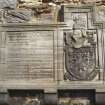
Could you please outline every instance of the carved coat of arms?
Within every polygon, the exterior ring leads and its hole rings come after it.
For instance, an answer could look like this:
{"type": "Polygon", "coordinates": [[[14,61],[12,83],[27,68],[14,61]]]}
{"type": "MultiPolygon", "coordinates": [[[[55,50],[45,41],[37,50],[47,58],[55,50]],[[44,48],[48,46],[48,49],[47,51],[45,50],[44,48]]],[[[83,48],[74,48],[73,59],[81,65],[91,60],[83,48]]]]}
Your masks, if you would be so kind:
{"type": "Polygon", "coordinates": [[[65,79],[74,80],[93,80],[96,75],[97,75],[97,71],[95,70],[96,68],[96,44],[95,40],[93,36],[94,36],[94,33],[90,32],[90,33],[85,31],[87,30],[79,29],[81,30],[73,30],[72,32],[68,32],[64,33],[65,50],[65,63],[66,71],[67,71],[65,75],[65,79]]]}

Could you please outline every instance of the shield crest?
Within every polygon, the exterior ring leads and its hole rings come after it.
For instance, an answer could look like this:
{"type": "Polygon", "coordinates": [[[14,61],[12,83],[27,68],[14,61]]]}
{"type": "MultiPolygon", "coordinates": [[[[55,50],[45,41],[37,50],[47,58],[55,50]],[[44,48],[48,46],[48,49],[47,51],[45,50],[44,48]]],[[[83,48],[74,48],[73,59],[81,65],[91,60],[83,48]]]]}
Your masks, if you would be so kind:
{"type": "Polygon", "coordinates": [[[86,34],[88,33],[84,30],[73,30],[73,31],[68,33],[64,33],[65,50],[65,65],[66,71],[65,78],[66,78],[70,80],[93,80],[96,76],[98,72],[97,73],[96,66],[96,44],[95,40],[93,36],[94,33],[93,32],[86,34]]]}

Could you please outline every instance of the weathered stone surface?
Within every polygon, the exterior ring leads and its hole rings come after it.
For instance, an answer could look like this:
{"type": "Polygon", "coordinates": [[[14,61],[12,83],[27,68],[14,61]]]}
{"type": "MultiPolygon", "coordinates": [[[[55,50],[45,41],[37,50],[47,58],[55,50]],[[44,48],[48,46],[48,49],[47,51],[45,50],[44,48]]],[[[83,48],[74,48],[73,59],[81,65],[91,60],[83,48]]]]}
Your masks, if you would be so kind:
{"type": "Polygon", "coordinates": [[[85,98],[62,98],[60,99],[59,100],[59,104],[57,105],[90,105],[90,100],[85,98]]]}
{"type": "Polygon", "coordinates": [[[91,11],[80,7],[77,9],[75,8],[73,9],[70,4],[70,7],[67,6],[67,9],[65,5],[64,12],[64,21],[68,24],[69,28],[69,29],[73,30],[71,32],[70,30],[65,32],[67,34],[64,34],[65,48],[65,66],[68,73],[66,73],[65,77],[66,77],[70,80],[93,80],[97,78],[99,74],[99,68],[100,64],[102,67],[102,51],[103,53],[102,46],[103,46],[101,37],[105,36],[104,35],[102,32],[102,34],[99,32],[103,30],[99,29],[96,31],[95,32],[95,27],[92,22],[91,19],[94,19],[94,22],[104,22],[105,12],[105,6],[101,6],[101,8],[100,10],[100,6],[95,6],[96,9],[93,14],[97,14],[95,15],[91,15],[89,11],[91,11]],[[79,30],[81,34],[78,33],[79,30]],[[80,74],[81,76],[78,75],[80,74]],[[75,74],[76,72],[76,76],[75,74]],[[100,14],[102,15],[99,15],[100,14]],[[91,29],[93,30],[90,30],[91,29]],[[85,31],[82,31],[83,30],[85,31]]]}
{"type": "Polygon", "coordinates": [[[21,97],[11,97],[8,103],[11,105],[42,105],[39,99],[35,97],[23,97],[19,96],[21,97]]]}
{"type": "Polygon", "coordinates": [[[95,70],[95,64],[96,56],[95,58],[96,52],[96,47],[95,49],[96,45],[95,44],[96,42],[94,41],[93,34],[91,34],[90,38],[88,34],[84,35],[81,30],[74,30],[74,33],[71,33],[67,35],[66,36],[65,40],[66,38],[65,45],[66,45],[65,49],[66,49],[65,53],[66,67],[67,72],[71,75],[71,81],[73,78],[73,80],[77,79],[77,80],[81,79],[79,80],[89,80],[94,79],[94,77],[98,74],[95,72],[92,73],[93,70],[95,70]]]}
{"type": "Polygon", "coordinates": [[[41,4],[33,3],[29,3],[25,2],[27,3],[19,3],[17,8],[15,8],[12,10],[8,7],[9,8],[8,10],[6,6],[3,8],[2,9],[0,12],[0,15],[1,23],[19,23],[30,22],[34,22],[34,23],[38,21],[39,22],[47,22],[45,23],[49,22],[53,22],[55,20],[54,17],[55,11],[54,7],[47,4],[41,4]],[[7,9],[4,9],[5,8],[7,9]]]}
{"type": "MultiPolygon", "coordinates": [[[[4,21],[4,23],[15,23],[13,22],[19,23],[33,21],[34,19],[34,23],[37,19],[39,21],[43,21],[45,20],[47,22],[46,20],[48,20],[48,22],[51,22],[56,20],[57,22],[57,18],[56,18],[59,10],[55,12],[58,12],[56,13],[54,13],[54,8],[58,8],[58,3],[57,5],[58,1],[60,5],[61,3],[62,4],[63,2],[63,4],[67,3],[72,4],[84,4],[93,3],[104,4],[104,1],[100,0],[61,0],[49,1],[52,2],[56,2],[54,3],[50,4],[48,0],[45,2],[47,3],[42,3],[40,0],[40,2],[37,0],[33,1],[35,0],[0,0],[0,9],[4,9],[8,10],[8,12],[7,11],[5,18],[3,15],[5,14],[0,12],[1,16],[0,14],[0,18],[2,17],[1,21],[0,19],[1,22],[4,21]],[[14,9],[14,11],[9,11],[11,9],[14,9]],[[52,18],[49,18],[49,14],[51,17],[52,18]],[[22,9],[23,10],[18,10],[18,9],[22,9]],[[50,14],[53,14],[52,17],[50,14]],[[48,15],[44,15],[44,14],[48,14],[48,15]],[[45,19],[42,18],[46,17],[45,18],[45,19]],[[54,17],[55,15],[55,19],[54,17]],[[44,17],[41,17],[42,16],[44,17]]],[[[59,5],[59,7],[61,6],[59,5]]]]}
{"type": "Polygon", "coordinates": [[[7,11],[5,15],[5,22],[10,23],[17,23],[18,22],[19,23],[29,21],[32,17],[32,11],[22,10],[24,11],[20,10],[22,11],[16,10],[9,10],[11,11],[7,11]]]}
{"type": "Polygon", "coordinates": [[[17,0],[0,0],[0,9],[8,8],[13,9],[15,9],[17,4],[17,0]]]}
{"type": "Polygon", "coordinates": [[[35,31],[31,32],[8,32],[6,36],[7,40],[6,40],[8,44],[6,45],[8,49],[7,49],[8,51],[6,60],[7,62],[7,78],[10,79],[20,79],[24,78],[27,79],[36,79],[49,78],[53,78],[53,44],[53,31],[35,31]]]}
{"type": "Polygon", "coordinates": [[[73,4],[78,3],[84,3],[82,4],[87,3],[98,3],[103,1],[101,0],[56,0],[56,2],[68,3],[66,2],[71,3],[75,3],[73,4]]]}

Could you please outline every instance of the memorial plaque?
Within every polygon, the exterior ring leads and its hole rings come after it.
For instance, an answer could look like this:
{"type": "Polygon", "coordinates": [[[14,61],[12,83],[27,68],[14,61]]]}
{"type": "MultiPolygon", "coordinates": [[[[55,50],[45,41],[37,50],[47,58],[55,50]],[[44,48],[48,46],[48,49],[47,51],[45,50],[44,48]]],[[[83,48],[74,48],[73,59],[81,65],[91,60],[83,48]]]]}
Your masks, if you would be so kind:
{"type": "Polygon", "coordinates": [[[54,50],[54,46],[53,39],[54,35],[53,31],[33,31],[31,32],[8,32],[4,33],[6,34],[6,56],[5,54],[6,58],[6,78],[11,79],[44,79],[46,78],[53,79],[54,63],[53,59],[54,55],[53,48],[54,50]]]}

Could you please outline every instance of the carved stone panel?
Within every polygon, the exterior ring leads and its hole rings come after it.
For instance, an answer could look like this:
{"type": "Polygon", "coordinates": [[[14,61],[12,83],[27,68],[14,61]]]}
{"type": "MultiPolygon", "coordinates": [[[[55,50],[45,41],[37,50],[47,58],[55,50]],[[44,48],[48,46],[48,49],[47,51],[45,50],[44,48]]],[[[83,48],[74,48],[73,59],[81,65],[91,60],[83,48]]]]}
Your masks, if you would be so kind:
{"type": "Polygon", "coordinates": [[[2,24],[13,23],[17,24],[15,23],[28,23],[26,24],[31,23],[52,23],[57,21],[57,13],[59,9],[56,7],[58,6],[54,7],[54,6],[47,3],[43,4],[45,3],[42,3],[42,1],[36,0],[0,0],[0,23],[2,24]]]}
{"type": "Polygon", "coordinates": [[[36,90],[11,90],[9,91],[8,100],[8,105],[44,105],[44,102],[43,97],[44,99],[42,91],[36,90]]]}
{"type": "Polygon", "coordinates": [[[53,52],[54,46],[54,40],[53,42],[54,32],[52,31],[33,31],[29,32],[5,32],[6,39],[5,46],[5,64],[6,68],[5,75],[5,79],[30,79],[28,80],[38,79],[40,80],[49,79],[53,80],[54,74],[53,75],[54,69],[54,50],[53,52]]]}
{"type": "Polygon", "coordinates": [[[95,32],[90,33],[85,30],[74,30],[74,32],[70,31],[72,32],[65,33],[65,38],[64,36],[65,42],[65,65],[67,72],[68,73],[64,76],[66,76],[71,80],[91,80],[95,78],[97,76],[98,72],[96,67],[97,67],[96,62],[96,50],[97,52],[96,45],[96,41],[98,40],[94,38],[96,38],[95,34],[96,36],[95,32]]]}
{"type": "Polygon", "coordinates": [[[90,101],[88,99],[84,98],[63,98],[65,99],[61,98],[59,101],[59,105],[90,105],[90,101]]]}
{"type": "Polygon", "coordinates": [[[17,5],[18,1],[19,0],[0,0],[0,9],[8,8],[15,9],[17,5]]]}
{"type": "Polygon", "coordinates": [[[103,34],[101,33],[102,31],[99,26],[98,29],[93,23],[93,22],[95,18],[93,14],[94,14],[92,10],[93,10],[93,7],[88,8],[88,6],[84,8],[84,7],[73,8],[72,6],[64,6],[64,20],[67,24],[69,28],[68,29],[64,31],[64,44],[65,64],[65,68],[64,79],[73,80],[93,80],[100,79],[100,74],[101,76],[103,75],[99,73],[101,72],[99,71],[102,70],[102,55],[103,44],[102,40],[103,34]]]}

